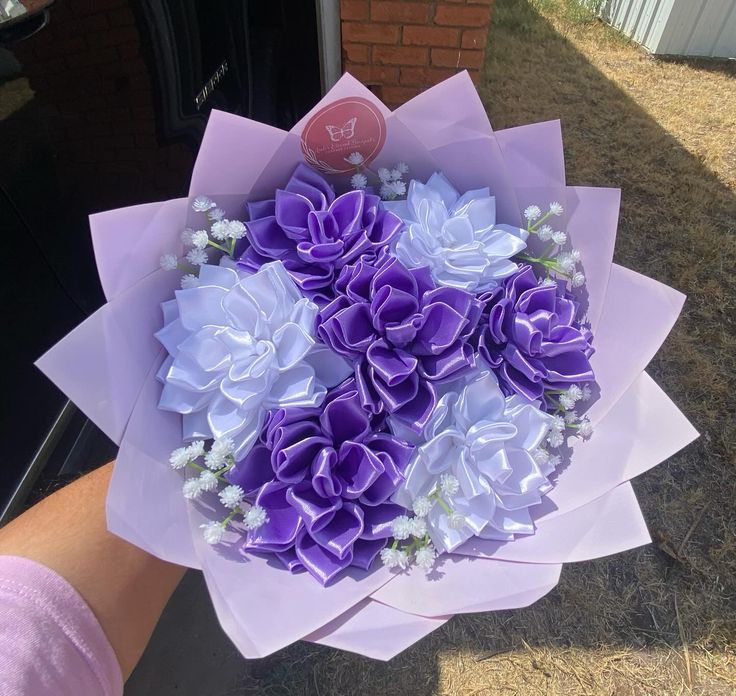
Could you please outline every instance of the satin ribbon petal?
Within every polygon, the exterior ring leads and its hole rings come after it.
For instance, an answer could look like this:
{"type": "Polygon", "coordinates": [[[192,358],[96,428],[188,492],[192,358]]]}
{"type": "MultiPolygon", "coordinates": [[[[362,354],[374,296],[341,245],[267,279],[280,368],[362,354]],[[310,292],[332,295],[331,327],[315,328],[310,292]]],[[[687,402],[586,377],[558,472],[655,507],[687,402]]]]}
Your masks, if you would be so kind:
{"type": "Polygon", "coordinates": [[[505,280],[502,286],[480,298],[485,306],[476,336],[479,355],[495,368],[506,393],[516,393],[532,400],[542,398],[545,389],[565,389],[571,385],[595,381],[595,377],[589,361],[593,351],[591,344],[592,334],[576,322],[577,307],[574,301],[563,293],[558,286],[538,284],[535,274],[530,266],[523,266],[519,271],[505,280]]]}
{"type": "MultiPolygon", "coordinates": [[[[158,376],[164,383],[160,407],[188,415],[198,413],[198,430],[212,437],[231,437],[237,454],[241,459],[257,439],[266,409],[284,406],[316,407],[321,403],[328,387],[338,383],[348,374],[349,366],[341,359],[328,362],[324,356],[324,346],[317,347],[314,335],[317,306],[303,297],[281,262],[267,263],[252,275],[228,266],[203,266],[200,272],[203,280],[211,284],[177,291],[175,304],[167,303],[163,309],[167,323],[157,336],[172,356],[158,376]]],[[[194,430],[185,428],[182,435],[192,437],[194,430]]]]}
{"type": "Polygon", "coordinates": [[[496,287],[517,270],[517,265],[510,259],[525,249],[528,231],[506,225],[496,225],[495,199],[490,196],[488,188],[469,191],[460,196],[444,175],[438,172],[430,177],[426,184],[413,180],[409,183],[406,206],[392,206],[393,210],[402,216],[407,227],[393,244],[393,249],[398,258],[408,266],[428,266],[436,283],[471,292],[483,292],[496,287]]]}
{"type": "Polygon", "coordinates": [[[317,172],[304,164],[300,164],[295,169],[285,188],[277,190],[274,200],[249,205],[249,221],[246,226],[248,239],[252,246],[238,245],[237,250],[240,265],[254,270],[270,259],[282,260],[286,268],[302,291],[320,303],[334,299],[333,281],[345,264],[357,262],[362,258],[373,260],[390,244],[403,228],[404,222],[393,213],[379,208],[379,198],[362,190],[353,190],[336,197],[330,183],[317,172]]]}
{"type": "MultiPolygon", "coordinates": [[[[510,539],[515,534],[528,534],[534,531],[529,511],[552,486],[547,473],[538,466],[531,454],[546,437],[554,418],[541,410],[539,402],[533,402],[516,395],[504,397],[493,372],[476,370],[446,390],[420,435],[415,441],[417,445],[405,471],[405,479],[391,500],[410,509],[417,497],[439,490],[440,476],[450,472],[459,482],[458,494],[447,499],[452,510],[465,518],[459,529],[451,525],[445,508],[435,503],[427,518],[430,536],[437,549],[450,552],[472,536],[510,539]]],[[[397,427],[395,416],[390,417],[392,430],[402,433],[402,426],[397,427]]]]}

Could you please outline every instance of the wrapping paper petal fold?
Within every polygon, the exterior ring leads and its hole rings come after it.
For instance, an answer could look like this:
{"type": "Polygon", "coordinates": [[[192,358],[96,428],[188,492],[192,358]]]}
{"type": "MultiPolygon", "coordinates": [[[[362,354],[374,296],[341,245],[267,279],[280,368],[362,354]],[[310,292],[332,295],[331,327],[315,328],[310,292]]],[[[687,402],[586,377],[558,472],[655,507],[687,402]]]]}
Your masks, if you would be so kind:
{"type": "MultiPolygon", "coordinates": [[[[262,657],[302,639],[386,660],[445,623],[453,614],[525,607],[556,586],[563,563],[599,557],[647,543],[649,536],[629,480],[667,458],[698,436],[692,425],[644,371],[673,326],[685,297],[671,288],[612,263],[620,198],[619,190],[567,186],[560,122],[550,121],[494,132],[469,75],[460,73],[391,112],[364,86],[348,74],[289,132],[219,111],[212,111],[192,176],[188,197],[100,213],[91,217],[92,238],[101,282],[108,303],[39,359],[37,364],[120,448],[106,504],[110,531],[164,560],[202,569],[221,625],[245,657],[262,657]],[[246,203],[273,198],[302,161],[301,136],[313,115],[337,100],[359,97],[385,119],[385,145],[369,166],[376,170],[405,160],[414,179],[424,181],[441,171],[458,191],[473,191],[489,212],[494,207],[494,224],[514,232],[517,248],[502,260],[512,259],[525,245],[534,253],[540,241],[527,233],[522,212],[527,205],[559,202],[565,209],[559,224],[582,255],[586,284],[578,298],[594,335],[591,365],[599,389],[587,412],[596,432],[589,440],[569,438],[570,457],[538,488],[545,496],[528,504],[528,534],[508,541],[462,537],[427,576],[417,565],[399,573],[377,565],[367,572],[354,567],[325,588],[305,572],[288,573],[275,558],[243,551],[243,536],[229,528],[217,548],[206,544],[200,528],[222,510],[215,493],[206,493],[192,505],[181,496],[182,476],[167,465],[170,452],[181,444],[182,416],[158,408],[162,387],[157,379],[174,364],[153,335],[162,328],[161,302],[173,323],[179,275],[158,270],[162,254],[181,251],[180,232],[199,223],[190,203],[196,196],[211,196],[231,220],[245,218],[246,203]]],[[[467,369],[474,359],[470,335],[482,311],[469,303],[463,313],[442,304],[453,294],[440,287],[436,306],[426,308],[424,324],[416,318],[432,277],[426,268],[397,269],[378,299],[359,295],[380,282],[363,282],[360,268],[336,306],[319,306],[323,340],[347,357],[363,356],[354,378],[376,416],[384,409],[421,425],[429,421],[433,405],[441,402],[446,378],[457,379],[448,356],[467,369]],[[388,349],[401,330],[414,351],[388,349]],[[387,317],[374,318],[363,305],[374,303],[387,317]],[[408,283],[417,293],[398,292],[395,286],[408,283]],[[419,389],[419,373],[434,383],[419,389]]],[[[284,372],[303,360],[291,383],[304,375],[331,388],[353,369],[298,322],[309,314],[297,313],[288,328],[268,336],[284,372]]],[[[234,336],[246,305],[233,291],[231,300],[210,296],[207,312],[229,312],[234,336]]],[[[465,220],[443,229],[452,243],[482,231],[465,220]]],[[[186,299],[206,295],[215,287],[201,293],[178,291],[179,307],[192,322],[198,308],[186,299]]],[[[160,334],[171,355],[178,354],[182,343],[176,327],[160,334]]],[[[243,379],[228,363],[224,388],[233,399],[243,379]]],[[[266,315],[272,293],[266,292],[252,316],[255,327],[266,315]]],[[[200,377],[213,367],[198,352],[200,377]]],[[[318,251],[324,254],[334,240],[327,235],[318,251]]],[[[196,327],[207,333],[212,322],[206,320],[196,327]]],[[[330,421],[329,428],[340,432],[344,424],[330,421]]],[[[235,275],[234,269],[208,272],[235,275]]]]}
{"type": "Polygon", "coordinates": [[[145,379],[161,349],[153,335],[161,326],[160,303],[170,298],[179,279],[173,274],[158,270],[107,303],[41,357],[36,364],[110,439],[119,444],[145,379]]]}
{"type": "Polygon", "coordinates": [[[309,641],[383,660],[390,659],[433,631],[445,624],[448,618],[438,617],[430,618],[400,611],[389,606],[373,600],[367,599],[354,606],[350,610],[304,638],[309,641]]]}

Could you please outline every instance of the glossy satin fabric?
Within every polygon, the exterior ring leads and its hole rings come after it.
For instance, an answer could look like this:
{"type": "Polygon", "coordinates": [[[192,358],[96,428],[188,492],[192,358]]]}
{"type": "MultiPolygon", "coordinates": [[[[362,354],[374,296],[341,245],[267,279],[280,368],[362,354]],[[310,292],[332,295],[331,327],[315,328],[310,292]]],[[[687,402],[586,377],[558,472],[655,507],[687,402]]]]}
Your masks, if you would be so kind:
{"type": "Polygon", "coordinates": [[[448,501],[453,511],[464,516],[466,522],[459,530],[450,526],[447,512],[436,503],[426,518],[430,536],[438,551],[452,551],[472,536],[509,541],[517,534],[532,534],[535,528],[528,508],[540,503],[542,496],[553,487],[548,477],[552,470],[550,466],[536,464],[531,452],[542,444],[554,418],[540,409],[540,404],[518,396],[504,397],[492,372],[485,370],[476,372],[445,391],[420,436],[414,435],[399,422],[391,421],[394,432],[416,444],[416,450],[406,471],[406,480],[392,500],[410,509],[414,500],[437,489],[441,475],[447,473],[454,475],[460,483],[459,493],[448,501]]]}
{"type": "Polygon", "coordinates": [[[273,200],[248,203],[247,241],[240,244],[235,253],[244,269],[258,270],[265,261],[280,259],[304,294],[320,301],[332,299],[334,295],[332,285],[341,268],[362,258],[374,259],[379,251],[387,245],[404,226],[400,218],[380,206],[380,198],[362,190],[349,191],[337,197],[328,182],[317,172],[304,164],[299,164],[284,189],[278,189],[273,200]]]}
{"type": "Polygon", "coordinates": [[[565,389],[572,385],[595,381],[589,359],[593,352],[591,331],[576,322],[577,303],[556,285],[540,285],[531,267],[526,265],[497,288],[480,296],[484,309],[478,332],[478,352],[494,370],[505,392],[518,394],[532,400],[542,398],[546,389],[565,389]]]}
{"type": "Polygon", "coordinates": [[[155,335],[170,354],[158,374],[164,385],[158,407],[183,414],[183,440],[232,437],[236,456],[243,456],[254,443],[260,430],[266,410],[283,406],[314,407],[322,403],[328,387],[340,382],[349,372],[349,366],[314,341],[314,328],[317,306],[302,295],[280,261],[264,265],[257,273],[248,273],[223,265],[203,265],[200,269],[198,286],[177,291],[175,300],[163,303],[165,326],[155,335]]]}
{"type": "Polygon", "coordinates": [[[391,535],[391,521],[403,511],[389,500],[403,480],[403,474],[414,447],[387,432],[381,432],[381,419],[372,416],[362,407],[354,379],[329,392],[322,409],[287,408],[271,411],[259,441],[228,475],[230,481],[241,486],[249,499],[267,510],[268,522],[248,534],[244,550],[275,553],[289,570],[305,569],[324,585],[328,583],[349,566],[368,569],[391,535]]]}
{"type": "Polygon", "coordinates": [[[394,253],[408,267],[428,266],[437,284],[477,292],[493,289],[503,280],[517,271],[518,265],[510,259],[524,250],[529,233],[525,229],[503,224],[496,224],[495,199],[487,188],[472,190],[461,195],[441,172],[436,172],[424,184],[416,180],[410,182],[406,201],[387,202],[383,204],[402,218],[407,226],[392,245],[394,253]]]}
{"type": "Polygon", "coordinates": [[[333,350],[354,362],[356,384],[363,406],[374,414],[385,412],[395,416],[417,432],[427,423],[436,404],[435,384],[454,379],[475,365],[475,355],[469,340],[480,318],[481,304],[473,294],[454,288],[435,286],[427,267],[409,269],[391,254],[383,254],[375,263],[362,262],[344,267],[335,285],[337,297],[320,312],[318,319],[318,336],[333,350]]]}

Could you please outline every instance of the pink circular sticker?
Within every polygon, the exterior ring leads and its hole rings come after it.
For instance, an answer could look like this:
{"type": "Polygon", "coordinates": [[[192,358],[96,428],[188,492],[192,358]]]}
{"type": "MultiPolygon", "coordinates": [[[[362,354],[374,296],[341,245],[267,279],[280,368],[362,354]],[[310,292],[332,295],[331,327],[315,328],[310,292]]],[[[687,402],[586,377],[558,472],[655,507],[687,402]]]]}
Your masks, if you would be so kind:
{"type": "Polygon", "coordinates": [[[301,146],[305,159],[309,164],[325,173],[334,174],[343,174],[355,171],[355,167],[345,160],[351,154],[358,151],[363,157],[366,164],[377,156],[385,142],[386,132],[385,119],[379,110],[369,101],[360,97],[349,97],[335,101],[319,111],[309,120],[301,136],[301,146]]]}

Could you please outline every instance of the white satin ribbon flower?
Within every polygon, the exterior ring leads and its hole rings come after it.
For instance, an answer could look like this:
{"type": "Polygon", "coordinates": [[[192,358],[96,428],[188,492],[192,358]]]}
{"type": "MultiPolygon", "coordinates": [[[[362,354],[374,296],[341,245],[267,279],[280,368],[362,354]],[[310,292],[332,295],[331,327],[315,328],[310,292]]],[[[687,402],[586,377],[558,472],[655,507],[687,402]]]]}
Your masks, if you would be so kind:
{"type": "Polygon", "coordinates": [[[385,202],[384,206],[402,218],[407,226],[394,245],[394,252],[407,267],[429,266],[435,281],[439,284],[474,292],[480,292],[492,289],[517,270],[517,264],[509,260],[526,248],[527,230],[509,225],[496,223],[495,199],[487,188],[472,190],[461,195],[443,174],[438,172],[432,175],[425,185],[416,179],[410,182],[406,201],[385,202]]]}
{"type": "Polygon", "coordinates": [[[328,388],[342,381],[353,370],[348,364],[325,347],[315,342],[314,329],[317,305],[303,297],[280,261],[263,265],[257,273],[243,272],[231,263],[201,266],[197,286],[176,291],[176,299],[162,304],[165,326],[155,335],[170,354],[157,375],[164,385],[159,405],[162,409],[183,414],[183,435],[185,440],[196,438],[231,438],[234,444],[234,455],[238,460],[250,449],[260,430],[266,410],[285,406],[314,407],[321,403],[328,388]]]}
{"type": "Polygon", "coordinates": [[[419,437],[397,422],[390,424],[397,435],[411,440],[417,447],[407,469],[405,482],[392,499],[410,510],[415,500],[428,496],[442,501],[433,505],[426,518],[429,534],[436,548],[443,551],[452,551],[472,536],[501,540],[512,540],[516,534],[532,534],[535,528],[528,509],[539,503],[552,486],[548,478],[554,464],[536,461],[533,452],[543,443],[554,418],[540,409],[538,404],[517,395],[505,398],[493,373],[489,371],[477,372],[441,396],[431,419],[419,437]],[[459,490],[451,498],[441,493],[440,480],[444,473],[454,476],[459,483],[459,490]]]}

